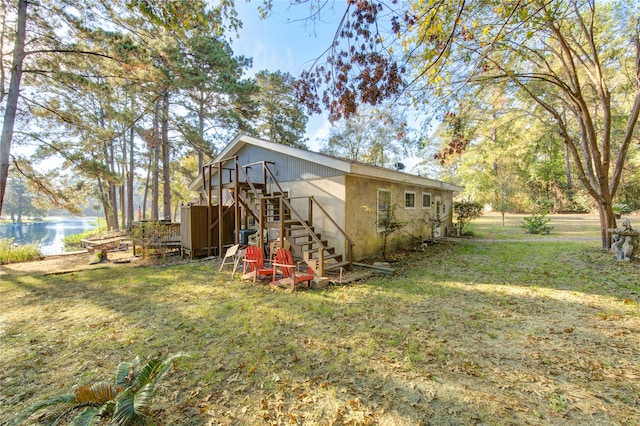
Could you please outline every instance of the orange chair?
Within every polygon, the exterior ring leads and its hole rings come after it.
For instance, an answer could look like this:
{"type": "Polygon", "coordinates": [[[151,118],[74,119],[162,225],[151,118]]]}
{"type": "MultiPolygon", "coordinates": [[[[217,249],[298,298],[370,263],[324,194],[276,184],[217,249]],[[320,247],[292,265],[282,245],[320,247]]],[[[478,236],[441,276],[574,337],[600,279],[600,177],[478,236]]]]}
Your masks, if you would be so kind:
{"type": "Polygon", "coordinates": [[[307,287],[311,287],[311,281],[316,277],[310,272],[310,268],[306,273],[300,273],[296,271],[296,265],[293,260],[291,251],[284,248],[279,248],[276,252],[273,264],[273,275],[271,285],[272,287],[289,284],[292,292],[295,291],[295,286],[300,282],[307,282],[307,287]],[[282,278],[278,280],[276,278],[276,272],[278,268],[282,274],[282,278]]]}
{"type": "Polygon", "coordinates": [[[243,272],[242,279],[252,279],[256,283],[257,278],[262,276],[269,277],[272,273],[272,268],[265,268],[262,250],[256,246],[248,246],[245,252],[245,256],[243,260],[243,272]]]}

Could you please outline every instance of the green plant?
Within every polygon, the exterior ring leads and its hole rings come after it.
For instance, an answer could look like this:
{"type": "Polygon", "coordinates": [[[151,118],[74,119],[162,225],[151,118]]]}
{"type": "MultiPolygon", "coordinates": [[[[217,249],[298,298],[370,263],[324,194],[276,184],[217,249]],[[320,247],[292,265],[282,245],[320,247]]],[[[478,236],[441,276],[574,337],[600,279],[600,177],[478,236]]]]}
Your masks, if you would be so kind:
{"type": "Polygon", "coordinates": [[[614,214],[618,217],[619,217],[624,214],[629,214],[633,212],[632,208],[628,205],[624,203],[616,203],[612,205],[612,210],[614,214]]]}
{"type": "Polygon", "coordinates": [[[37,246],[32,244],[19,246],[14,244],[13,239],[0,239],[0,264],[16,263],[40,258],[42,254],[37,246]]]}
{"type": "Polygon", "coordinates": [[[538,200],[536,204],[537,206],[537,211],[526,217],[524,217],[520,226],[525,229],[528,233],[535,234],[549,234],[553,227],[546,224],[551,220],[546,216],[553,207],[553,202],[550,200],[538,200]]]}
{"type": "Polygon", "coordinates": [[[549,234],[553,227],[546,224],[551,220],[548,218],[546,213],[533,213],[529,216],[524,217],[521,225],[520,226],[525,229],[528,233],[535,234],[549,234]]]}
{"type": "Polygon", "coordinates": [[[481,203],[468,201],[462,201],[458,202],[453,202],[453,208],[458,222],[460,227],[460,231],[462,235],[467,235],[468,231],[468,226],[472,220],[477,218],[482,215],[483,206],[481,203]]]}
{"type": "Polygon", "coordinates": [[[140,357],[136,357],[133,362],[122,362],[117,366],[114,381],[99,381],[89,386],[79,386],[71,393],[54,396],[39,402],[23,411],[10,424],[18,424],[36,412],[44,408],[52,406],[60,406],[61,410],[56,416],[54,424],[74,411],[79,412],[69,424],[78,425],[96,424],[99,420],[110,419],[113,424],[121,425],[148,424],[152,399],[159,383],[166,375],[176,359],[187,355],[181,353],[167,356],[161,359],[152,359],[141,365],[140,357]]]}
{"type": "Polygon", "coordinates": [[[100,236],[101,232],[100,233],[101,226],[104,230],[106,227],[106,223],[105,219],[98,219],[90,224],[95,227],[81,233],[68,236],[63,239],[63,243],[66,251],[81,248],[81,240],[90,239],[100,236]]]}

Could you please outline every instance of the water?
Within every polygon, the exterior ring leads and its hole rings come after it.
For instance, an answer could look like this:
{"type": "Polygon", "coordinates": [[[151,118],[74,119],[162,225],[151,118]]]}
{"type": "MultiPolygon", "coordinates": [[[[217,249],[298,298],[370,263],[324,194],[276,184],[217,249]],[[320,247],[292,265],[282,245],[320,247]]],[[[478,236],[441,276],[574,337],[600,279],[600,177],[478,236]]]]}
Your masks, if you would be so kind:
{"type": "Polygon", "coordinates": [[[59,254],[64,252],[63,238],[72,235],[78,234],[96,227],[96,217],[48,217],[47,221],[41,222],[17,224],[4,224],[0,225],[0,239],[13,239],[14,243],[19,245],[34,244],[38,245],[42,253],[46,255],[59,254]]]}

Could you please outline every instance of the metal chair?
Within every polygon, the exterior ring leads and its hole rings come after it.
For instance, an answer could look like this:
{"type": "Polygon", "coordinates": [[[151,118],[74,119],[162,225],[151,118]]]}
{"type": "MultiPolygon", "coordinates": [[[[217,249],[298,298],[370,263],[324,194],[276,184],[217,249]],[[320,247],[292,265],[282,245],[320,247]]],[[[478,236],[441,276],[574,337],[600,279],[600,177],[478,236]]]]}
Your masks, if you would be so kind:
{"type": "Polygon", "coordinates": [[[233,279],[235,273],[240,262],[244,256],[246,250],[239,248],[241,247],[240,243],[232,246],[227,249],[219,269],[220,273],[225,265],[233,265],[233,269],[231,277],[233,279]]]}

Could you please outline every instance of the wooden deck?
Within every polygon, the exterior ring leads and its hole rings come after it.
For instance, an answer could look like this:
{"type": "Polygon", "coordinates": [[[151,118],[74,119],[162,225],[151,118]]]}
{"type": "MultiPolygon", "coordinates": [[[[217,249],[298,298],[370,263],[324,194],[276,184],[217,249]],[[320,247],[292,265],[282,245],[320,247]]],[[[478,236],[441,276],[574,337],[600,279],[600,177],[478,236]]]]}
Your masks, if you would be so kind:
{"type": "Polygon", "coordinates": [[[108,238],[93,240],[84,239],[80,241],[81,247],[86,248],[88,252],[90,252],[120,248],[122,243],[125,238],[123,237],[112,237],[108,238]]]}
{"type": "Polygon", "coordinates": [[[161,251],[180,250],[181,246],[181,241],[180,222],[151,221],[133,222],[133,251],[134,255],[138,255],[136,249],[141,248],[143,252],[147,250],[157,250],[161,251]]]}

